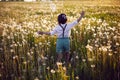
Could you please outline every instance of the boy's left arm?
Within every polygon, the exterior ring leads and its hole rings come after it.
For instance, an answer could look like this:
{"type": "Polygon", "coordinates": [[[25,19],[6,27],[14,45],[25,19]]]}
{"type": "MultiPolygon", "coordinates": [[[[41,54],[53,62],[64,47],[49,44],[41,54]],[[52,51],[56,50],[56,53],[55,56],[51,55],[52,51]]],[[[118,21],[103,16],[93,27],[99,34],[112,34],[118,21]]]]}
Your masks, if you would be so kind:
{"type": "Polygon", "coordinates": [[[83,17],[85,13],[83,10],[81,13],[81,15],[77,20],[78,24],[80,22],[83,17]]]}

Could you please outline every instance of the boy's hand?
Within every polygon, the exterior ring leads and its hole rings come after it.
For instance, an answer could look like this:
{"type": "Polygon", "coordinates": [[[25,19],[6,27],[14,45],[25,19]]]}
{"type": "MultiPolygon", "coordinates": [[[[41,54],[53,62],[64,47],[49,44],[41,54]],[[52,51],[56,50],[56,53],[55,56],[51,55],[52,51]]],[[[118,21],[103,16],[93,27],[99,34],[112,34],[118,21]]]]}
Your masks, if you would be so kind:
{"type": "Polygon", "coordinates": [[[38,31],[37,33],[43,35],[43,32],[42,31],[38,31]]]}
{"type": "Polygon", "coordinates": [[[83,10],[80,14],[82,15],[77,19],[77,22],[79,22],[83,17],[85,13],[83,10]]]}
{"type": "Polygon", "coordinates": [[[80,16],[84,16],[85,12],[86,11],[82,11],[80,14],[82,15],[80,16]]]}

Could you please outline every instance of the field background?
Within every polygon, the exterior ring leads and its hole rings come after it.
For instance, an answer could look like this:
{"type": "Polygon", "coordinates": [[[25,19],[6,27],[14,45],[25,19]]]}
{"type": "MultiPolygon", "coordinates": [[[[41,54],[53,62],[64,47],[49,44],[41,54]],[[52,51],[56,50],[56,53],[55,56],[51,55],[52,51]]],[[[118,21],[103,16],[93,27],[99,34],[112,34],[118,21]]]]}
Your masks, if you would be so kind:
{"type": "Polygon", "coordinates": [[[118,0],[79,0],[74,1],[50,1],[28,2],[0,2],[0,80],[120,80],[120,1],[118,0]],[[55,50],[56,40],[56,36],[38,35],[36,32],[40,30],[43,31],[47,31],[52,30],[57,23],[57,16],[61,13],[66,13],[68,18],[68,22],[74,21],[79,17],[82,10],[85,10],[85,15],[81,22],[71,30],[71,38],[70,36],[71,42],[71,62],[66,68],[63,63],[65,62],[56,64],[56,54],[55,50]]]}

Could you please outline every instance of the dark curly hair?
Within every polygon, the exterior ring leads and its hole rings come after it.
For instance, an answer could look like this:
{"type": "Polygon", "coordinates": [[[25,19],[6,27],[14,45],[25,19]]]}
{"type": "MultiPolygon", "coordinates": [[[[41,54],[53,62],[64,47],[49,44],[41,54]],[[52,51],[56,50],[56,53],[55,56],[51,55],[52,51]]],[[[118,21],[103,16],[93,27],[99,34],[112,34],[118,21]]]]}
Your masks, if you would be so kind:
{"type": "Polygon", "coordinates": [[[67,20],[66,14],[62,13],[59,15],[58,16],[58,23],[60,24],[64,24],[68,21],[67,20]]]}

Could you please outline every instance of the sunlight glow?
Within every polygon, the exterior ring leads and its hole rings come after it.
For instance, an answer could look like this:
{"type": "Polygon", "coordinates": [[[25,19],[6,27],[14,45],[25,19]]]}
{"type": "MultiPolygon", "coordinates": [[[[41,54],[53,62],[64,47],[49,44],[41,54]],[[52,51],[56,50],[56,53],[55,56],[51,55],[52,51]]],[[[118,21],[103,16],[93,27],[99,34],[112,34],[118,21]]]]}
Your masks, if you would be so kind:
{"type": "Polygon", "coordinates": [[[37,0],[35,0],[24,0],[24,2],[33,2],[37,0]]]}

